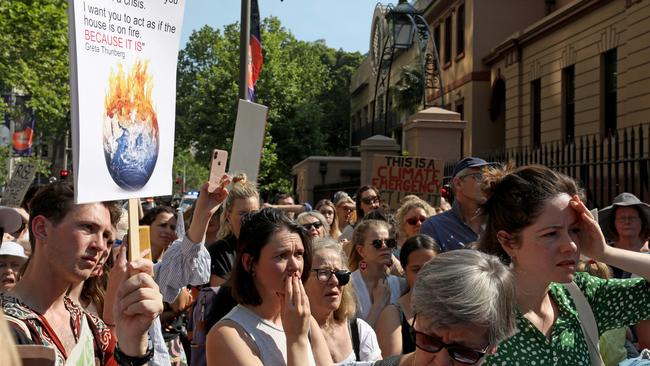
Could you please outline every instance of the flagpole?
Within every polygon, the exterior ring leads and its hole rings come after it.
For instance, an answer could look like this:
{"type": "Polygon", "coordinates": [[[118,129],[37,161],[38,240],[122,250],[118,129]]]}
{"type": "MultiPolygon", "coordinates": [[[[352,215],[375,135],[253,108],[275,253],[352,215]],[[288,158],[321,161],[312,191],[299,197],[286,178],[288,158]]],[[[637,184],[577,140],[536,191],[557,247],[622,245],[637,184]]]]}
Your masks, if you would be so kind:
{"type": "Polygon", "coordinates": [[[251,0],[242,0],[241,11],[240,50],[239,96],[240,99],[248,100],[248,63],[249,55],[250,33],[251,0]]]}

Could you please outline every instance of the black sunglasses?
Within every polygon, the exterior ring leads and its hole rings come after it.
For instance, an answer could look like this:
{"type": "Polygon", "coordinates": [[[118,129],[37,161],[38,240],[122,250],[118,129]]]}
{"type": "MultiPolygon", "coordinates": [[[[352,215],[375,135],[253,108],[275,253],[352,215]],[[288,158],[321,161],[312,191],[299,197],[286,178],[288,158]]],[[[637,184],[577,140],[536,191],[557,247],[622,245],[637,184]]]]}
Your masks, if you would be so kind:
{"type": "Polygon", "coordinates": [[[316,271],[317,279],[322,282],[328,282],[333,274],[337,279],[339,286],[345,286],[350,280],[351,272],[346,270],[338,270],[322,268],[320,269],[312,269],[315,273],[316,271]]]}
{"type": "Polygon", "coordinates": [[[413,318],[410,329],[411,337],[416,345],[417,348],[429,353],[438,353],[444,348],[446,349],[451,358],[461,363],[471,365],[476,363],[485,356],[490,345],[489,343],[484,349],[478,350],[452,343],[452,344],[444,343],[441,338],[420,332],[419,332],[414,329],[414,325],[417,314],[413,318]]]}
{"type": "Polygon", "coordinates": [[[369,205],[379,202],[379,197],[377,196],[368,196],[361,198],[361,201],[366,204],[369,205]]]}
{"type": "Polygon", "coordinates": [[[385,244],[387,248],[394,248],[397,246],[397,242],[395,238],[390,238],[388,239],[376,239],[371,242],[374,248],[378,250],[381,249],[384,244],[385,244]]]}
{"type": "Polygon", "coordinates": [[[427,218],[425,217],[414,217],[405,220],[409,225],[414,226],[418,224],[419,223],[423,223],[425,222],[427,218]]]}
{"type": "Polygon", "coordinates": [[[315,222],[304,224],[301,226],[306,230],[311,230],[312,227],[318,230],[319,229],[324,225],[320,222],[318,221],[316,222],[315,222]]]}

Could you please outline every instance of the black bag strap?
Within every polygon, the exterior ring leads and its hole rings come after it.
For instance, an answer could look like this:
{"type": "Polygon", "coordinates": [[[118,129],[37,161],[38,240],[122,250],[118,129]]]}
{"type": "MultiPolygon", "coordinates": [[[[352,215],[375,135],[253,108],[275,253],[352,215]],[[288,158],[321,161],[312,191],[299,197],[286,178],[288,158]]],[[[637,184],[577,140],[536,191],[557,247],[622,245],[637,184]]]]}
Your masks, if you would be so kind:
{"type": "Polygon", "coordinates": [[[350,335],[351,333],[352,343],[356,359],[356,361],[361,361],[360,356],[360,345],[359,332],[357,322],[357,318],[353,318],[349,320],[350,335]]]}

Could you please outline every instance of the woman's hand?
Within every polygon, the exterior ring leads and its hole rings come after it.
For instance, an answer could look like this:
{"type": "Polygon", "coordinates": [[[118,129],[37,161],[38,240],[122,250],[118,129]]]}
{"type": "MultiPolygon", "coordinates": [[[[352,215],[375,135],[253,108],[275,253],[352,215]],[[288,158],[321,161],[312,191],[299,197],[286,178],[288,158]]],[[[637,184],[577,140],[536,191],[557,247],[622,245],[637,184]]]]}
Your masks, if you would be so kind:
{"type": "Polygon", "coordinates": [[[298,273],[294,273],[285,280],[285,293],[280,295],[281,303],[281,317],[284,331],[288,340],[294,340],[303,337],[307,337],[311,315],[309,301],[298,273]]]}
{"type": "Polygon", "coordinates": [[[386,278],[382,277],[379,280],[373,290],[373,305],[379,306],[382,310],[386,304],[387,305],[390,299],[390,289],[387,282],[386,278]]]}
{"type": "Polygon", "coordinates": [[[606,251],[609,247],[606,242],[599,225],[587,207],[582,202],[579,197],[576,195],[571,198],[569,203],[570,207],[575,210],[577,218],[577,224],[580,232],[577,234],[578,244],[581,253],[597,261],[602,261],[606,251]]]}

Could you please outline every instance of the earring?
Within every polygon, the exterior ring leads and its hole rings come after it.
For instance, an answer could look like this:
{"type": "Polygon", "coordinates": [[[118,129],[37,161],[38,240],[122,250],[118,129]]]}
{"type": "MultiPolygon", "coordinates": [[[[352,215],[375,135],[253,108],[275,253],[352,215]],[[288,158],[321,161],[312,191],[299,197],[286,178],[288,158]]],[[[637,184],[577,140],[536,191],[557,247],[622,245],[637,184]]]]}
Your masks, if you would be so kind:
{"type": "Polygon", "coordinates": [[[360,270],[364,271],[366,270],[368,265],[366,261],[364,260],[366,259],[363,259],[359,262],[359,266],[360,270]]]}

